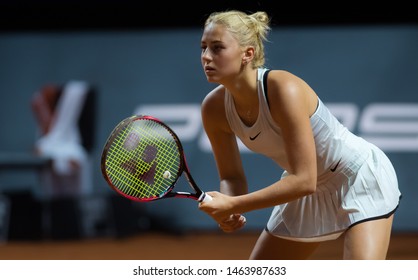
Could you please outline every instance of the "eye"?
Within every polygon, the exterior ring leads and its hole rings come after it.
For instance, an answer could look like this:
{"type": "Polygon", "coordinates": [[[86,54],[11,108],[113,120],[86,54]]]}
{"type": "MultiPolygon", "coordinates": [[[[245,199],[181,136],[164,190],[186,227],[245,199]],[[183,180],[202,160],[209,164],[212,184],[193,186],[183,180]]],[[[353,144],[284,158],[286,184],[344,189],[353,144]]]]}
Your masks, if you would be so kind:
{"type": "Polygon", "coordinates": [[[211,49],[212,52],[216,54],[222,51],[224,48],[222,45],[214,45],[211,49]]]}

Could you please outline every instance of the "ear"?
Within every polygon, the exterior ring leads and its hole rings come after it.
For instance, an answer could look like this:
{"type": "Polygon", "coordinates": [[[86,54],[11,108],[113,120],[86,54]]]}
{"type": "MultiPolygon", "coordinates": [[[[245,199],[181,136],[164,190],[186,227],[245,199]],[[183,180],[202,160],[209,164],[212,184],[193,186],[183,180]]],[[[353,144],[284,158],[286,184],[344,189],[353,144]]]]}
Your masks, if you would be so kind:
{"type": "Polygon", "coordinates": [[[244,64],[249,64],[247,63],[251,62],[254,57],[254,47],[250,46],[248,47],[246,47],[246,49],[244,51],[242,60],[244,64]]]}

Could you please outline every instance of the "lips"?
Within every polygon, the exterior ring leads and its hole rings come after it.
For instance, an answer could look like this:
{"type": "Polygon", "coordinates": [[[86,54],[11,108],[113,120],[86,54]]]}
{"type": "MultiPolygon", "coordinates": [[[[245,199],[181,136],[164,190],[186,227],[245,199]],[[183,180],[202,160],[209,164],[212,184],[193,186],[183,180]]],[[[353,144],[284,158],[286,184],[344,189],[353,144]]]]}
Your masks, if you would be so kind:
{"type": "Polygon", "coordinates": [[[211,72],[215,71],[215,68],[209,66],[205,66],[204,68],[205,72],[211,72]]]}

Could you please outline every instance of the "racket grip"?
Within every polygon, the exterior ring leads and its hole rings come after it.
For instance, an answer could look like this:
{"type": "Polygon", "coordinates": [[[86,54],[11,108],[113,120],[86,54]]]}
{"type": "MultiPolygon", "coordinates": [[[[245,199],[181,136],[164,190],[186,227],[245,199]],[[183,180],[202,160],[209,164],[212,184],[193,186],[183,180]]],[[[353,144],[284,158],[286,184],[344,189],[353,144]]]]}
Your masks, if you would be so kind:
{"type": "Polygon", "coordinates": [[[206,193],[203,194],[203,200],[202,198],[201,202],[207,202],[212,201],[212,197],[206,193]]]}

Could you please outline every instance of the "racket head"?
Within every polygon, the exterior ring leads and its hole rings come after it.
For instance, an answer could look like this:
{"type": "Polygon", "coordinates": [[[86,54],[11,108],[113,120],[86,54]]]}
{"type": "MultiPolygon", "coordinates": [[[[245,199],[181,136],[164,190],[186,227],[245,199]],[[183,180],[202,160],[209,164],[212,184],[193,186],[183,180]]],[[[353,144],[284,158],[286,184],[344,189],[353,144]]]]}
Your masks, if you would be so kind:
{"type": "Polygon", "coordinates": [[[121,195],[129,199],[136,201],[144,202],[156,200],[163,198],[171,192],[182,173],[184,166],[183,149],[180,141],[178,137],[170,128],[157,118],[151,116],[141,115],[135,115],[124,119],[113,129],[104,146],[101,158],[101,170],[104,178],[112,189],[121,195]],[[166,175],[168,171],[169,176],[166,175]]]}

